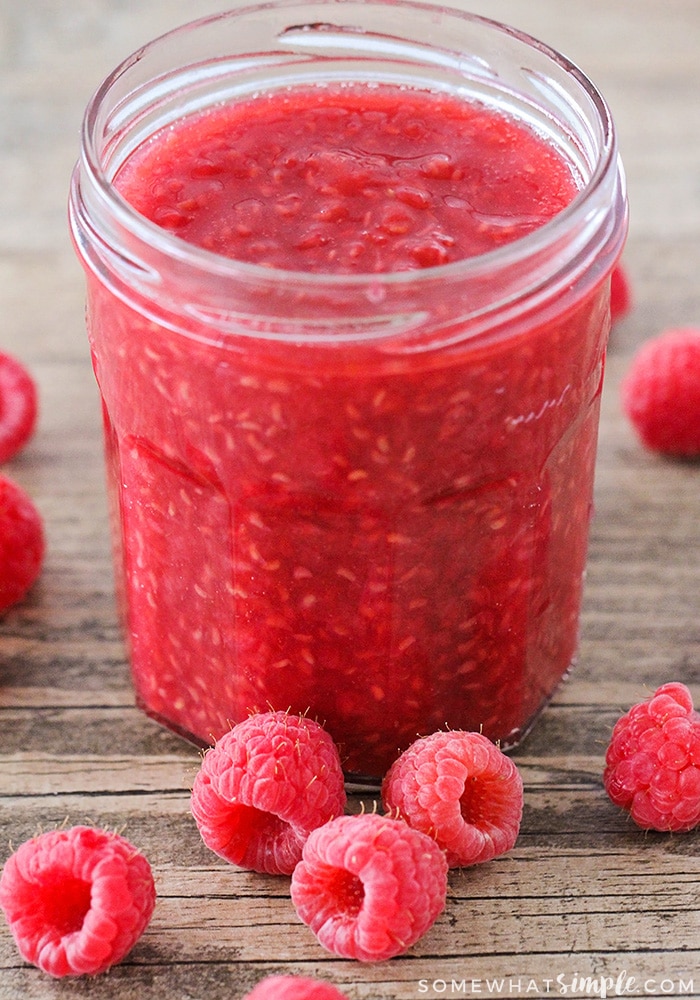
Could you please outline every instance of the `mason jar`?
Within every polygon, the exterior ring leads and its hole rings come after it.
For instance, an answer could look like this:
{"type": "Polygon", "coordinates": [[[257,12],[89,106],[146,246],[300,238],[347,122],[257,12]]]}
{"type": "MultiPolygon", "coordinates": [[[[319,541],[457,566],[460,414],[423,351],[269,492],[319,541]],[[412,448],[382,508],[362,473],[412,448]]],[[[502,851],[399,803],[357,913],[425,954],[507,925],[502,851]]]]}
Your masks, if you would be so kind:
{"type": "Polygon", "coordinates": [[[396,0],[275,0],[196,21],[147,44],[109,75],[88,105],[70,197],[70,230],[87,278],[87,327],[102,404],[118,598],[137,702],[151,717],[200,746],[207,746],[251,712],[272,709],[308,714],[324,724],[338,745],[349,780],[376,782],[414,738],[442,728],[479,730],[507,750],[524,737],[576,658],[605,353],[610,323],[610,278],[627,234],[626,197],[613,124],[606,102],[583,73],[560,54],[513,28],[442,6],[396,0]],[[411,269],[338,272],[237,259],[187,241],[134,208],[115,182],[136,151],[157,143],[192,117],[264,95],[271,100],[307,87],[322,95],[343,87],[445,95],[524,125],[564,161],[577,186],[571,201],[540,227],[476,255],[411,269]]]}

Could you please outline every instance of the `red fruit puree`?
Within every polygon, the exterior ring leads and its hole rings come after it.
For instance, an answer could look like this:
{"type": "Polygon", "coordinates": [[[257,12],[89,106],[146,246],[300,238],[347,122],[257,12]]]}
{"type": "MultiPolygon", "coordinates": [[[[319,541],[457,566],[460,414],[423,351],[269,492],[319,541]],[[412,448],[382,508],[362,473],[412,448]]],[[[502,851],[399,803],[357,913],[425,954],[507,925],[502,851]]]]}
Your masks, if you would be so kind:
{"type": "MultiPolygon", "coordinates": [[[[328,726],[349,774],[379,777],[414,737],[442,728],[472,728],[510,746],[522,735],[569,667],[575,654],[608,312],[604,288],[559,316],[498,337],[455,340],[451,347],[392,353],[384,340],[326,342],[239,337],[179,336],[91,281],[90,323],[105,416],[126,581],[123,595],[137,697],[147,712],[199,743],[208,743],[256,708],[306,712],[328,726]]],[[[151,138],[128,157],[114,183],[139,212],[187,241],[229,257],[302,272],[375,272],[414,269],[482,254],[538,228],[570,202],[578,190],[574,171],[540,135],[499,112],[449,96],[391,86],[297,88],[200,112],[151,138]]]]}

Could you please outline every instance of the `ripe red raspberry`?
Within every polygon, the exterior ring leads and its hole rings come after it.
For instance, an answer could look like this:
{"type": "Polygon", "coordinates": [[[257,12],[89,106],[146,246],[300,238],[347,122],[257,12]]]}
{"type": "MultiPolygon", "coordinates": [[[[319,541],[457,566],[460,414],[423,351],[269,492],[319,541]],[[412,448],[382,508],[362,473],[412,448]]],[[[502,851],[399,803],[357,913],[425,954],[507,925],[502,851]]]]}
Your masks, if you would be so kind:
{"type": "Polygon", "coordinates": [[[450,867],[464,866],[486,861],[511,849],[518,836],[523,807],[523,782],[515,764],[487,738],[477,732],[441,731],[415,741],[393,764],[383,781],[382,796],[385,810],[434,838],[446,854],[450,867]]]}
{"type": "Polygon", "coordinates": [[[621,319],[630,311],[631,305],[631,292],[630,285],[627,273],[623,265],[619,263],[612,271],[611,280],[610,300],[611,320],[613,324],[621,319]]]}
{"type": "Polygon", "coordinates": [[[383,961],[407,950],[429,929],[445,907],[447,887],[447,864],[444,854],[433,839],[395,819],[374,814],[340,816],[312,832],[304,847],[302,858],[291,876],[291,898],[300,919],[311,928],[323,947],[340,957],[367,961],[383,961]]]}
{"type": "Polygon", "coordinates": [[[32,377],[23,365],[13,356],[0,352],[0,464],[9,460],[25,445],[34,431],[37,415],[37,395],[36,386],[32,377]]]}
{"type": "Polygon", "coordinates": [[[30,497],[14,482],[0,475],[0,612],[21,600],[38,577],[42,567],[45,545],[42,519],[30,497]]]}
{"type": "Polygon", "coordinates": [[[93,975],[103,972],[126,956],[146,928],[154,909],[156,896],[152,872],[148,861],[124,837],[84,825],[71,828],[49,831],[22,844],[6,863],[0,878],[0,903],[22,958],[54,977],[93,975]]]}
{"type": "Polygon", "coordinates": [[[256,713],[234,727],[206,752],[193,786],[191,809],[205,844],[217,854],[240,867],[271,874],[290,874],[299,860],[304,842],[314,828],[343,813],[346,802],[343,774],[337,749],[327,732],[311,719],[282,712],[256,713]]]}
{"type": "Polygon", "coordinates": [[[694,710],[691,694],[684,684],[673,682],[659,687],[651,698],[635,705],[615,723],[607,752],[603,780],[604,786],[612,802],[628,811],[637,825],[644,829],[682,832],[689,831],[700,824],[700,714],[694,710]]]}
{"type": "Polygon", "coordinates": [[[280,975],[268,977],[261,981],[242,1000],[347,1000],[347,997],[329,982],[293,975],[280,975]]]}
{"type": "Polygon", "coordinates": [[[645,343],[634,357],[621,386],[623,408],[644,445],[653,450],[671,455],[693,457],[700,455],[700,329],[681,328],[669,330],[645,343]]]}

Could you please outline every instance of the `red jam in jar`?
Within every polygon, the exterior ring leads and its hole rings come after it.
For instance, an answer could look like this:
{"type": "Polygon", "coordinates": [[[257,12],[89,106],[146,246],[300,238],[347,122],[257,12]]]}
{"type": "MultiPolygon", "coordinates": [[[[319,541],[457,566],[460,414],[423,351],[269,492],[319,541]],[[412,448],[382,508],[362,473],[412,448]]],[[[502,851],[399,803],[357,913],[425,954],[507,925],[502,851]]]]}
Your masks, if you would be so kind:
{"type": "Polygon", "coordinates": [[[88,322],[104,414],[122,605],[137,698],[148,713],[195,742],[206,745],[252,711],[273,708],[308,713],[326,725],[339,746],[348,775],[377,780],[414,737],[442,728],[477,729],[507,747],[517,743],[567,672],[576,654],[609,307],[610,253],[598,275],[572,294],[572,282],[530,281],[528,297],[504,294],[501,256],[563,216],[586,185],[573,163],[538,128],[482,101],[424,87],[357,82],[288,86],[213,104],[171,122],[128,150],[111,182],[146,233],[164,232],[174,265],[164,279],[149,259],[129,289],[129,267],[116,262],[110,279],[90,273],[88,322]],[[219,307],[215,274],[200,297],[187,272],[193,252],[246,290],[219,307]],[[461,263],[480,262],[468,288],[460,283],[461,263]],[[485,326],[474,321],[497,300],[501,310],[485,326]]]}

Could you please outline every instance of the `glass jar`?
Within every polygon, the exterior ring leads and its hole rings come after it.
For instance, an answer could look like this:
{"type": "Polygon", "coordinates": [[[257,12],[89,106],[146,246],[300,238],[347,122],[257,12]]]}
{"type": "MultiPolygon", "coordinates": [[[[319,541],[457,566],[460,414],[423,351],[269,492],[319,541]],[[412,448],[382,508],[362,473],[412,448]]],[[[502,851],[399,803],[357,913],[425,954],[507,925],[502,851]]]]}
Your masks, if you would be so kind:
{"type": "Polygon", "coordinates": [[[274,708],[307,713],[324,724],[338,743],[349,779],[378,781],[401,749],[438,728],[480,730],[507,749],[524,737],[576,656],[609,311],[609,283],[627,231],[626,198],[613,125],[606,103],[586,77],[562,56],[513,28],[432,4],[375,0],[277,0],[243,7],[187,25],[142,48],[107,77],[88,106],[70,197],[71,234],[87,275],[87,323],[103,413],[118,592],[138,703],[148,714],[199,745],[207,745],[252,711],[274,708]],[[445,91],[518,119],[547,138],[580,178],[580,191],[568,207],[530,234],[476,257],[417,271],[339,275],[277,270],[230,259],[189,244],[140,216],[115,190],[114,176],[139,144],[190,113],[279,88],[367,82],[445,91]]]}

